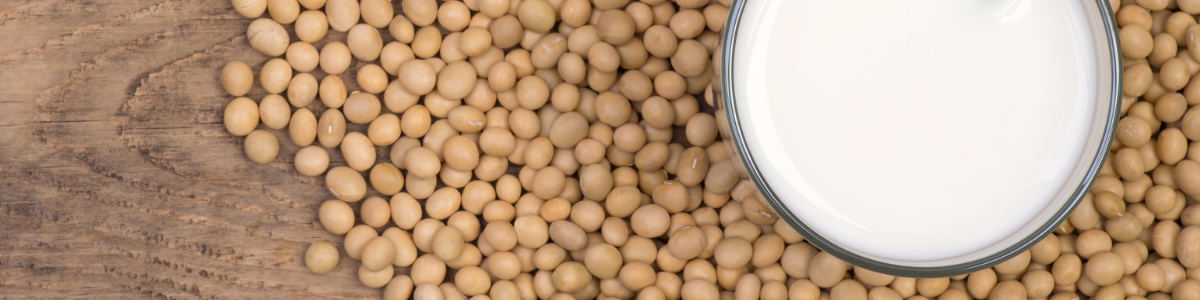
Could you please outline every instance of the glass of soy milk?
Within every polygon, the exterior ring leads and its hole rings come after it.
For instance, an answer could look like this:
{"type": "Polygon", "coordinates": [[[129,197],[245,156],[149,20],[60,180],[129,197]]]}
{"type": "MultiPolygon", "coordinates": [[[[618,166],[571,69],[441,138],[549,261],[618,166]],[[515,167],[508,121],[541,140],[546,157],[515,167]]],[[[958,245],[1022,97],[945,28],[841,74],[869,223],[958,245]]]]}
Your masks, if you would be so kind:
{"type": "Polygon", "coordinates": [[[910,277],[937,277],[959,275],[989,267],[1023,252],[1059,226],[1088,191],[1108,152],[1121,105],[1121,53],[1109,0],[928,0],[920,1],[736,0],[712,66],[720,80],[714,87],[721,131],[744,175],[756,184],[765,202],[815,246],[845,261],[877,272],[910,277]]]}

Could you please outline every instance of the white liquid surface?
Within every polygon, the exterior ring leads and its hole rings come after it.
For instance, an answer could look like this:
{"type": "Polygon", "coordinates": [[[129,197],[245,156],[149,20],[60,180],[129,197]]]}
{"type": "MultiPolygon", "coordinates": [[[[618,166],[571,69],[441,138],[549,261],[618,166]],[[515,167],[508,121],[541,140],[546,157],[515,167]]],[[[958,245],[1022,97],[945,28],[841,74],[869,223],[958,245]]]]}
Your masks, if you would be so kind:
{"type": "Polygon", "coordinates": [[[1092,34],[1083,5],[1078,0],[933,0],[911,1],[879,0],[750,0],[742,16],[734,51],[734,90],[739,117],[750,152],[771,188],[801,220],[830,241],[872,259],[903,263],[949,261],[990,254],[1022,231],[1045,222],[1047,207],[1064,202],[1060,189],[1074,191],[1079,182],[1068,182],[1081,157],[1089,162],[1096,149],[1086,149],[1097,104],[1097,63],[1092,34]]]}

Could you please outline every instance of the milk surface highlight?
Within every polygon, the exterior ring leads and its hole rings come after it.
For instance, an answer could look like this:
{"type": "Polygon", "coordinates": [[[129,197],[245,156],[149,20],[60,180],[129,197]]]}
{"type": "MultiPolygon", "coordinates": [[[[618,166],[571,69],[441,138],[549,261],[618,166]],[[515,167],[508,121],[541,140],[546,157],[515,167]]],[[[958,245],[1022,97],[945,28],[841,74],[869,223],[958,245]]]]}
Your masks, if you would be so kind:
{"type": "Polygon", "coordinates": [[[732,73],[735,102],[746,143],[764,178],[781,200],[805,223],[827,239],[861,255],[885,261],[914,262],[944,260],[989,250],[1032,222],[1063,188],[1074,166],[1089,155],[1085,148],[1097,101],[1096,51],[1083,4],[1073,0],[934,0],[912,1],[876,0],[842,1],[791,0],[750,0],[745,6],[734,48],[732,73]]]}

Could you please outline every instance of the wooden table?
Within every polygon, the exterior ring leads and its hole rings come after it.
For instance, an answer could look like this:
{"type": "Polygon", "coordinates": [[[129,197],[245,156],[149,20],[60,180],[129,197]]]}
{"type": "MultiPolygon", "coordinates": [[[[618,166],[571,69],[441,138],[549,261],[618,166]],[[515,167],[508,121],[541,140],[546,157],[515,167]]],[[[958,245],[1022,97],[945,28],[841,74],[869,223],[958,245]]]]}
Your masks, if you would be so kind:
{"type": "MultiPolygon", "coordinates": [[[[0,2],[0,299],[53,298],[117,299],[160,298],[172,299],[379,298],[381,291],[363,287],[355,276],[358,265],[343,254],[342,263],[330,274],[314,275],[303,266],[303,252],[310,243],[325,240],[341,245],[341,238],[325,232],[315,221],[318,205],[328,197],[321,178],[309,178],[294,172],[290,157],[298,148],[280,131],[281,157],[268,165],[252,164],[243,153],[241,139],[229,135],[222,124],[223,106],[231,100],[218,82],[219,69],[230,60],[244,60],[257,69],[268,58],[250,49],[245,30],[250,21],[235,13],[227,0],[4,0],[0,2]]],[[[265,92],[256,86],[249,96],[259,100],[265,92]]]]}

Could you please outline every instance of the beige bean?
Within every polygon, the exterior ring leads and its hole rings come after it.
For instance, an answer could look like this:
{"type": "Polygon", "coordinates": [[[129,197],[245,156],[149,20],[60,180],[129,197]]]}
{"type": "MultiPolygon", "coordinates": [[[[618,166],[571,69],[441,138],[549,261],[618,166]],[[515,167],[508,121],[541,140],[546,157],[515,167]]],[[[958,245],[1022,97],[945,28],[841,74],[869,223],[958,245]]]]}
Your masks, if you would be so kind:
{"type": "Polygon", "coordinates": [[[299,14],[294,23],[294,28],[297,38],[301,41],[311,43],[319,41],[325,37],[329,28],[328,20],[326,16],[322,11],[309,8],[312,10],[307,10],[299,14]]]}
{"type": "Polygon", "coordinates": [[[839,259],[825,252],[819,252],[812,258],[812,262],[809,265],[809,279],[816,285],[820,287],[832,287],[841,281],[847,270],[847,264],[839,259]]]}
{"type": "Polygon", "coordinates": [[[395,245],[391,239],[384,237],[375,237],[366,243],[361,250],[362,267],[370,271],[379,271],[385,268],[392,268],[392,261],[394,260],[396,253],[395,245]]]}
{"type": "Polygon", "coordinates": [[[552,29],[556,18],[554,9],[550,4],[545,1],[539,0],[530,0],[528,1],[520,1],[516,14],[520,21],[523,27],[532,31],[544,33],[552,29]]]}
{"type": "Polygon", "coordinates": [[[316,274],[322,274],[331,271],[337,266],[340,256],[335,246],[325,241],[321,241],[310,245],[307,249],[305,256],[305,263],[309,270],[316,274]]]}
{"type": "Polygon", "coordinates": [[[238,61],[232,61],[223,67],[220,78],[223,87],[231,96],[240,97],[248,93],[252,87],[254,82],[253,73],[249,65],[244,62],[238,61]]]}
{"type": "Polygon", "coordinates": [[[274,57],[279,56],[284,54],[289,45],[289,35],[280,23],[268,18],[262,18],[256,20],[249,25],[247,29],[247,33],[248,39],[252,48],[265,55],[274,57]]]}
{"type": "Polygon", "coordinates": [[[340,235],[345,234],[351,230],[355,221],[353,209],[345,202],[340,200],[328,200],[323,203],[319,209],[318,216],[323,228],[331,233],[340,235]]]}
{"type": "Polygon", "coordinates": [[[308,176],[318,176],[324,173],[328,166],[330,160],[328,153],[324,148],[317,146],[307,146],[298,151],[294,159],[297,171],[303,175],[308,176]]]}
{"type": "Polygon", "coordinates": [[[329,21],[329,26],[334,30],[340,32],[347,32],[359,21],[361,11],[358,1],[348,0],[327,0],[325,7],[325,13],[329,21]]]}

